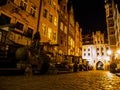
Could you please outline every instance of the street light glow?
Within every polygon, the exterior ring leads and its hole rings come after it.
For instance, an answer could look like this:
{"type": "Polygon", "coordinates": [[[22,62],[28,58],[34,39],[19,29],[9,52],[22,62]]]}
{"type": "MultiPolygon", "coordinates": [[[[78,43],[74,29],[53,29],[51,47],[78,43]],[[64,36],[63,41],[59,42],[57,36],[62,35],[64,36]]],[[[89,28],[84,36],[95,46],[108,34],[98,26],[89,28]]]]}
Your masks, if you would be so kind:
{"type": "Polygon", "coordinates": [[[117,50],[117,53],[120,54],[120,50],[117,50]]]}
{"type": "Polygon", "coordinates": [[[111,49],[110,51],[109,49],[107,52],[108,55],[111,55],[112,53],[111,49]]]}

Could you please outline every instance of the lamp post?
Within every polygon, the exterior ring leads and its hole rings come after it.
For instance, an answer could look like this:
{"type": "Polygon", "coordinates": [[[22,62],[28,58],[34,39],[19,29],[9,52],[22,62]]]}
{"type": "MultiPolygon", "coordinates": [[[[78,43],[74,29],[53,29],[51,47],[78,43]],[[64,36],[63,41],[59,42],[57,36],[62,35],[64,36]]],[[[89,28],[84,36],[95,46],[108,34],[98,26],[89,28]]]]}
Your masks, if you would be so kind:
{"type": "Polygon", "coordinates": [[[109,55],[110,59],[110,71],[114,73],[116,72],[120,72],[120,50],[115,50],[117,51],[113,52],[110,50],[108,50],[107,53],[109,55]]]}

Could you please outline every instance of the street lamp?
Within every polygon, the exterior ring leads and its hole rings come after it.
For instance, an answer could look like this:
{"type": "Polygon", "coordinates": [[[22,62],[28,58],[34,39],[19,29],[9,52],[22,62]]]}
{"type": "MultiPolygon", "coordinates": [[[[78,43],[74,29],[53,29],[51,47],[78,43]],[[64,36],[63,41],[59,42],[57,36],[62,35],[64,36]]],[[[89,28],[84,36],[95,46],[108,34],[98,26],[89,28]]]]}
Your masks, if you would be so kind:
{"type": "Polygon", "coordinates": [[[117,53],[120,54],[120,50],[117,50],[117,53]]]}
{"type": "Polygon", "coordinates": [[[110,51],[109,49],[107,52],[108,55],[111,55],[112,53],[111,49],[110,51]]]}
{"type": "Polygon", "coordinates": [[[119,72],[120,72],[120,50],[115,50],[117,51],[113,52],[110,50],[108,50],[107,53],[110,57],[111,58],[110,67],[110,71],[114,73],[119,72]]]}

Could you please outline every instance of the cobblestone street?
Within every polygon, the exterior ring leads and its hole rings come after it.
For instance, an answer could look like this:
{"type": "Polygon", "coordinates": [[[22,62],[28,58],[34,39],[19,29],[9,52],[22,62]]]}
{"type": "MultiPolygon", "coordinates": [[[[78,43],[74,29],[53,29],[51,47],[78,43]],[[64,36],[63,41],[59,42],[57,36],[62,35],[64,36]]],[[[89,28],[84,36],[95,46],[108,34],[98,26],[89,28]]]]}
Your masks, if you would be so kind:
{"type": "Polygon", "coordinates": [[[72,73],[62,74],[46,75],[35,75],[30,77],[22,76],[0,76],[0,90],[120,90],[120,77],[116,76],[116,75],[111,73],[108,71],[84,71],[82,72],[72,73]]]}

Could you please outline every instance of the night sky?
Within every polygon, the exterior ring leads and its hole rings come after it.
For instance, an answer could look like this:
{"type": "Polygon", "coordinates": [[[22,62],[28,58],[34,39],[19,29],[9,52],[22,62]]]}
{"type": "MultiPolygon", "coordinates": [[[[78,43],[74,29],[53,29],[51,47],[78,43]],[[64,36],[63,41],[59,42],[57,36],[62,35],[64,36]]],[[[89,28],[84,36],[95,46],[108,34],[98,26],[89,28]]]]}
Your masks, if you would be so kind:
{"type": "Polygon", "coordinates": [[[94,31],[102,30],[100,31],[105,32],[106,32],[106,21],[105,16],[106,18],[105,13],[104,0],[73,0],[74,9],[75,13],[75,19],[79,22],[81,27],[82,27],[83,31],[83,34],[90,33],[94,31]]]}

